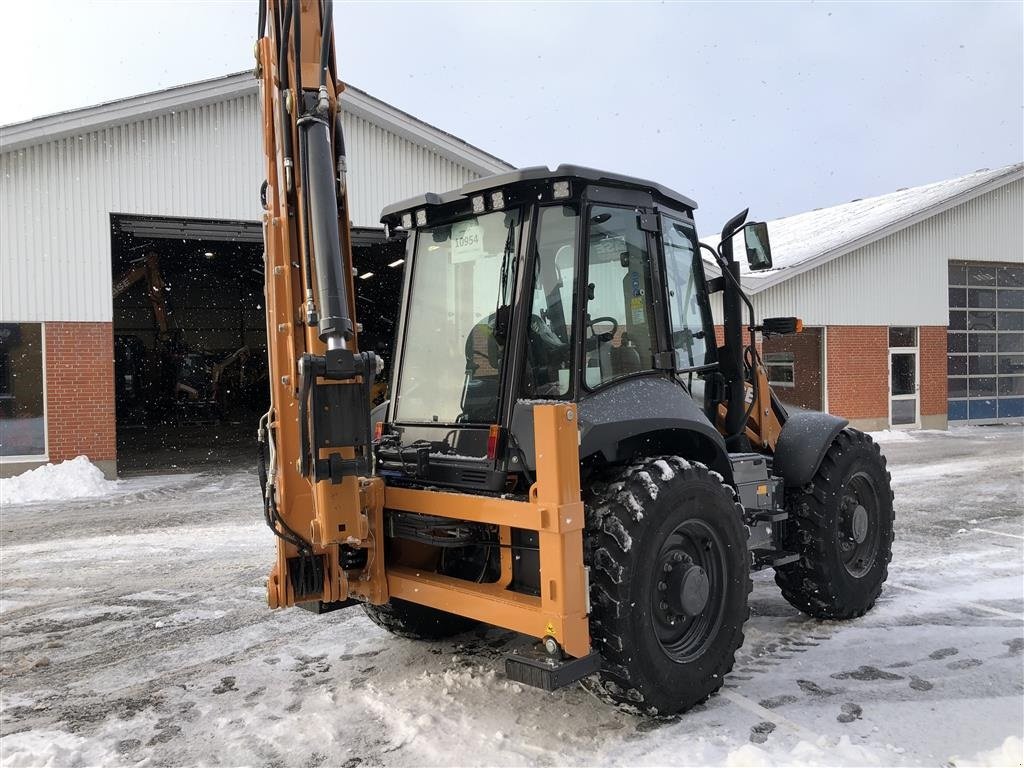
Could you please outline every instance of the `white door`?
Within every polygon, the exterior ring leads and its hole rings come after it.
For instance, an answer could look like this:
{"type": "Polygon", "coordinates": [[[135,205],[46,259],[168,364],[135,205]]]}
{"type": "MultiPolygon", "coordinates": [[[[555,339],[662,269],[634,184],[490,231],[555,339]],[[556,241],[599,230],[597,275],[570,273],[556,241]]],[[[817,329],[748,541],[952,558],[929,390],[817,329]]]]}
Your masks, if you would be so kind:
{"type": "Polygon", "coordinates": [[[919,366],[916,328],[890,328],[889,371],[890,390],[889,395],[889,420],[892,428],[916,428],[920,426],[919,379],[919,366]]]}

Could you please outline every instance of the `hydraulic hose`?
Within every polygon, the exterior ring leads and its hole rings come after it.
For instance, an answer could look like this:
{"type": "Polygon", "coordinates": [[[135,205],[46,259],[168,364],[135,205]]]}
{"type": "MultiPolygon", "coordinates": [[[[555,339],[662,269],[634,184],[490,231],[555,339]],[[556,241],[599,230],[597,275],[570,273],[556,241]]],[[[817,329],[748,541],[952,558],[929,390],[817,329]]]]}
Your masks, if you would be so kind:
{"type": "Polygon", "coordinates": [[[292,135],[286,106],[289,92],[288,46],[294,0],[289,0],[286,6],[280,39],[278,63],[282,108],[283,113],[281,123],[284,128],[282,138],[286,194],[291,192],[293,188],[293,154],[292,135]]]}
{"type": "Polygon", "coordinates": [[[325,0],[324,5],[323,25],[321,32],[320,69],[320,79],[319,84],[322,88],[326,86],[328,72],[330,51],[333,37],[333,0],[325,0]]]}
{"type": "MultiPolygon", "coordinates": [[[[296,94],[301,98],[302,85],[301,56],[301,14],[292,12],[293,33],[293,42],[295,69],[295,86],[296,94]]],[[[300,0],[291,0],[290,5],[298,1],[300,0]]],[[[296,103],[295,108],[299,108],[296,103]]]]}

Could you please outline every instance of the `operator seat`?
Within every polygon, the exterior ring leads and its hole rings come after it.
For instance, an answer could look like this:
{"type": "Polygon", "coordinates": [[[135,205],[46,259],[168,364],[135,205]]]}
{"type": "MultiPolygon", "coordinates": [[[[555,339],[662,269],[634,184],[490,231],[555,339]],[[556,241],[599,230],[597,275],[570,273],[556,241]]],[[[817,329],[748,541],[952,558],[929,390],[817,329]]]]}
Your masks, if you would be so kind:
{"type": "Polygon", "coordinates": [[[501,356],[501,346],[495,335],[496,314],[491,314],[474,325],[467,336],[465,345],[466,373],[462,401],[462,413],[465,420],[485,422],[493,418],[494,404],[497,400],[500,382],[501,356]]]}

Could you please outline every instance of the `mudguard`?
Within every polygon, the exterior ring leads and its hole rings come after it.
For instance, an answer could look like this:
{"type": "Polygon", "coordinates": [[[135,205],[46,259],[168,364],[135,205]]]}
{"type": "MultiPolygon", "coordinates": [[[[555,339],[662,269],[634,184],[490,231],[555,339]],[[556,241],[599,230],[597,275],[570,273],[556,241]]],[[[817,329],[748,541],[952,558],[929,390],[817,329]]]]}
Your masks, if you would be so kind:
{"type": "MultiPolygon", "coordinates": [[[[731,482],[732,471],[723,439],[684,387],[677,382],[660,376],[626,378],[585,396],[578,403],[580,431],[580,459],[584,460],[597,454],[610,463],[625,461],[635,456],[674,454],[702,462],[731,482]]],[[[522,449],[529,468],[533,469],[533,430],[532,406],[542,401],[519,400],[514,407],[511,430],[522,449]]]]}
{"type": "Polygon", "coordinates": [[[775,449],[772,473],[783,478],[787,487],[800,487],[811,481],[833,440],[848,424],[848,420],[830,414],[814,411],[791,411],[784,425],[775,449]]]}

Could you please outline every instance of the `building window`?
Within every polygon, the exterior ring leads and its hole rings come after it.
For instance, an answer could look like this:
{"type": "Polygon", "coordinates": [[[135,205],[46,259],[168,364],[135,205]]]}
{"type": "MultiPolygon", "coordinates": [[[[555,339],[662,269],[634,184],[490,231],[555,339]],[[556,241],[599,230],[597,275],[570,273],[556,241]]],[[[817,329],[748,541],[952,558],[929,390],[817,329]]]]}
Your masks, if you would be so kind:
{"type": "Polygon", "coordinates": [[[793,388],[795,384],[795,377],[794,354],[790,352],[779,352],[775,353],[766,353],[765,360],[770,386],[777,387],[793,388]]]}
{"type": "Polygon", "coordinates": [[[950,263],[949,268],[949,298],[950,316],[948,334],[948,416],[949,420],[1018,420],[1024,417],[1024,268],[1017,264],[950,263]]]}
{"type": "Polygon", "coordinates": [[[38,323],[0,323],[0,457],[42,457],[46,455],[45,393],[43,377],[43,348],[42,325],[38,323]]]}
{"type": "Polygon", "coordinates": [[[888,332],[889,334],[889,348],[917,348],[917,327],[890,327],[888,332]]]}

